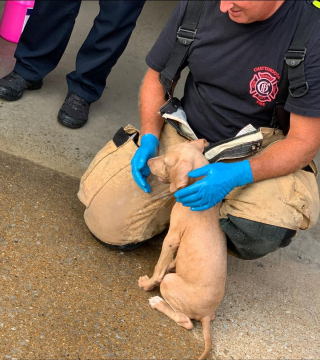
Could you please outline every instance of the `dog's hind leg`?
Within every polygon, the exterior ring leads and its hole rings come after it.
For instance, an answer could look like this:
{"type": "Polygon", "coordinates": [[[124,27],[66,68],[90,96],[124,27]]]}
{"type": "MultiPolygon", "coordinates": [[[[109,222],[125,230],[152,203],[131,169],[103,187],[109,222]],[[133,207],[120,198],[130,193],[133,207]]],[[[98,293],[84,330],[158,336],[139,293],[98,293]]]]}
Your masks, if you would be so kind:
{"type": "Polygon", "coordinates": [[[165,314],[179,325],[187,329],[191,329],[193,327],[192,323],[190,319],[190,314],[188,300],[188,287],[184,280],[177,274],[171,273],[166,275],[161,283],[160,288],[161,294],[165,300],[160,302],[161,297],[154,297],[149,300],[150,305],[165,314]]]}
{"type": "Polygon", "coordinates": [[[174,273],[176,270],[176,265],[177,259],[175,259],[177,258],[173,259],[170,263],[167,268],[167,273],[174,273]]]}
{"type": "Polygon", "coordinates": [[[149,299],[149,303],[151,307],[163,313],[170,318],[175,321],[178,325],[183,327],[189,330],[192,329],[193,325],[189,317],[181,312],[181,311],[173,309],[167,302],[160,297],[156,296],[149,299]]]}
{"type": "Polygon", "coordinates": [[[169,265],[172,261],[175,253],[179,246],[180,242],[180,237],[178,233],[170,230],[164,240],[161,253],[157,264],[155,267],[154,273],[151,278],[144,276],[139,278],[138,284],[140,288],[146,291],[152,290],[156,286],[160,284],[167,272],[169,265]]]}

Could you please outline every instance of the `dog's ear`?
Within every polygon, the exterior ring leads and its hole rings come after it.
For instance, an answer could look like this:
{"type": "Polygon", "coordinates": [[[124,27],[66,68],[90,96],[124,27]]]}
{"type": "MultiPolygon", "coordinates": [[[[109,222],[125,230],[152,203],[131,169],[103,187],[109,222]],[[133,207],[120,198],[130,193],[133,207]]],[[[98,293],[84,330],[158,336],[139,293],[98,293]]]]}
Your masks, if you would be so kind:
{"type": "Polygon", "coordinates": [[[187,186],[189,180],[188,173],[193,170],[192,167],[192,163],[188,161],[184,160],[178,160],[177,162],[171,170],[170,173],[170,192],[174,192],[178,190],[179,188],[187,186]]]}
{"type": "Polygon", "coordinates": [[[190,142],[190,143],[194,145],[202,152],[203,152],[205,147],[209,146],[209,142],[208,144],[207,140],[203,139],[198,139],[200,140],[194,140],[190,142]]]}
{"type": "Polygon", "coordinates": [[[164,156],[160,156],[149,159],[147,162],[148,167],[149,166],[151,173],[152,173],[156,176],[161,177],[163,178],[165,175],[165,171],[164,156]]]}

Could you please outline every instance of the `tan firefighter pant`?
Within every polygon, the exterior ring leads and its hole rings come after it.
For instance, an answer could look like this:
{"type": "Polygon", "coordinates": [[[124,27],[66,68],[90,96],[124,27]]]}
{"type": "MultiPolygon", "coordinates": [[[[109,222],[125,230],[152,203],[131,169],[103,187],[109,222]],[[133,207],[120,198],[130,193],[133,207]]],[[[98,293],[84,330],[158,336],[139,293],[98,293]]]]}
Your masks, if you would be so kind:
{"type": "MultiPolygon", "coordinates": [[[[152,190],[150,194],[144,193],[135,182],[131,174],[131,167],[130,162],[137,148],[136,143],[129,136],[123,143],[115,145],[114,141],[110,141],[96,156],[83,176],[81,180],[78,196],[80,200],[86,207],[84,215],[85,222],[92,233],[103,242],[114,245],[122,245],[144,241],[163,231],[168,227],[171,210],[175,202],[173,195],[169,191],[169,185],[161,183],[151,174],[148,179],[152,190]]],[[[315,175],[311,172],[300,170],[293,174],[277,178],[262,181],[234,189],[222,203],[220,211],[221,218],[226,218],[228,214],[245,219],[294,230],[311,228],[316,222],[319,212],[319,197],[315,175]]],[[[182,137],[169,125],[165,124],[161,135],[159,149],[161,156],[169,146],[186,140],[182,137]]],[[[284,137],[280,131],[275,134],[272,128],[262,128],[263,140],[262,148],[284,137]]],[[[124,130],[127,134],[132,135],[138,131],[129,124],[124,130]]]]}

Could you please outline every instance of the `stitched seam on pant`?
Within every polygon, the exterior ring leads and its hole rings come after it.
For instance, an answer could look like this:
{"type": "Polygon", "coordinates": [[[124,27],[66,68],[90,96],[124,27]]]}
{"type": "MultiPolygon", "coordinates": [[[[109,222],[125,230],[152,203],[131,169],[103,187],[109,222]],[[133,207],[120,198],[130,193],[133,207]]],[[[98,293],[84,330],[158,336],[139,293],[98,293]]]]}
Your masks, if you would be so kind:
{"type": "Polygon", "coordinates": [[[112,176],[113,177],[108,178],[108,180],[100,187],[92,198],[87,207],[88,208],[89,208],[92,202],[99,193],[104,186],[109,182],[117,175],[122,171],[128,167],[129,166],[131,166],[131,164],[129,164],[127,165],[119,170],[119,171],[112,176]]]}
{"type": "MultiPolygon", "coordinates": [[[[143,231],[140,237],[140,241],[139,242],[143,241],[141,239],[144,234],[147,227],[156,216],[157,215],[159,211],[161,211],[170,200],[172,200],[172,197],[174,197],[174,194],[171,194],[170,198],[166,201],[164,203],[161,207],[157,208],[157,212],[156,210],[155,213],[149,220],[143,229],[143,231]]],[[[170,217],[169,218],[170,220],[170,217]]]]}
{"type": "MultiPolygon", "coordinates": [[[[130,141],[132,140],[130,139],[128,139],[124,144],[118,147],[113,151],[107,154],[97,162],[97,163],[87,175],[85,179],[83,179],[83,184],[86,181],[89,176],[95,169],[100,163],[102,161],[107,157],[110,156],[124,146],[130,141]]],[[[103,186],[105,185],[104,183],[103,186]]],[[[99,190],[100,191],[101,187],[99,190]]]]}
{"type": "MultiPolygon", "coordinates": [[[[302,210],[305,210],[307,214],[304,214],[302,211],[301,214],[303,215],[303,219],[301,225],[302,226],[306,219],[307,224],[305,229],[308,229],[310,226],[311,218],[310,209],[308,205],[308,202],[306,198],[305,194],[299,191],[298,188],[297,182],[300,181],[304,187],[305,189],[305,185],[301,182],[299,178],[293,174],[295,180],[294,184],[294,188],[295,192],[296,193],[300,194],[303,198],[304,204],[303,203],[304,209],[302,210]]],[[[307,189],[306,190],[307,192],[307,189]]]]}

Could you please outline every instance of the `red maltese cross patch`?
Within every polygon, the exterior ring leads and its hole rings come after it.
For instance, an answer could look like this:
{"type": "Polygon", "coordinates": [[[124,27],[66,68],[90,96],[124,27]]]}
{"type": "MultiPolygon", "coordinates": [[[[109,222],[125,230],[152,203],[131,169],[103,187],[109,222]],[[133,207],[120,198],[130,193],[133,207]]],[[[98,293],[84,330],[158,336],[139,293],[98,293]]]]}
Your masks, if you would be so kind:
{"type": "Polygon", "coordinates": [[[255,73],[252,80],[250,82],[250,93],[253,97],[257,99],[257,103],[262,106],[265,106],[265,103],[270,102],[275,99],[278,92],[278,81],[280,77],[278,73],[272,69],[267,67],[259,67],[254,69],[255,73]]]}

